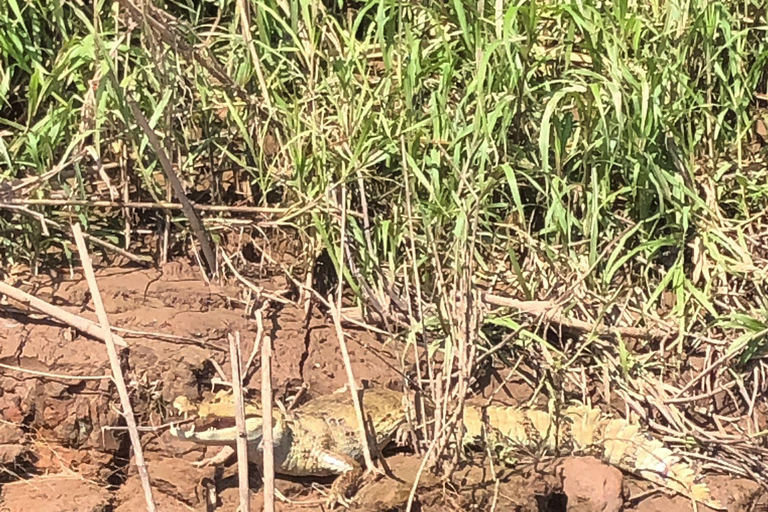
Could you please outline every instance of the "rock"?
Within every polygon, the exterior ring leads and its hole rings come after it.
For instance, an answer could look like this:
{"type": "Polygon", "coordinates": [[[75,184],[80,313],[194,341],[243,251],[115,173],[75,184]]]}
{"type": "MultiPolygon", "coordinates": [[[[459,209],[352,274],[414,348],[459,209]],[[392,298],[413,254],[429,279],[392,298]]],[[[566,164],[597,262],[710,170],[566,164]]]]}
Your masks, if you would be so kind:
{"type": "Polygon", "coordinates": [[[557,471],[562,481],[563,492],[568,498],[567,512],[617,512],[622,511],[625,497],[624,479],[620,470],[604,464],[594,457],[565,458],[558,466],[557,471]]]}

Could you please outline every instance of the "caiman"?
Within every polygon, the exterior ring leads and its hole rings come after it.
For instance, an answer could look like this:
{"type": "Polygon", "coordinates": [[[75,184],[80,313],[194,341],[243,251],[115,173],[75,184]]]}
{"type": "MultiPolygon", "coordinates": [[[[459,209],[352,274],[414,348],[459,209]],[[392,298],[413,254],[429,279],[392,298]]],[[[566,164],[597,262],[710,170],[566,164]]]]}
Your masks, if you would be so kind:
{"type": "MultiPolygon", "coordinates": [[[[725,510],[722,504],[711,496],[709,488],[699,481],[695,470],[659,440],[652,437],[637,424],[626,420],[607,417],[600,410],[583,405],[568,406],[554,414],[541,410],[497,405],[481,406],[467,403],[464,408],[465,446],[480,446],[484,443],[503,446],[508,453],[547,453],[553,455],[592,455],[611,465],[717,510],[725,510]]],[[[273,417],[275,471],[280,474],[299,476],[339,476],[332,486],[327,505],[343,504],[355,490],[363,473],[361,462],[363,458],[357,419],[349,391],[316,398],[292,411],[274,410],[273,417]]],[[[198,415],[197,425],[187,431],[172,425],[172,435],[198,444],[236,446],[237,431],[234,425],[234,406],[231,393],[221,392],[196,405],[185,397],[178,397],[174,404],[179,411],[198,415]]],[[[363,415],[370,420],[371,437],[375,440],[374,455],[394,440],[407,422],[405,394],[384,388],[361,391],[363,415]]],[[[262,459],[261,443],[262,439],[261,407],[254,403],[246,403],[246,427],[250,461],[261,465],[262,459]]],[[[216,463],[224,461],[233,449],[210,460],[216,463]]]]}

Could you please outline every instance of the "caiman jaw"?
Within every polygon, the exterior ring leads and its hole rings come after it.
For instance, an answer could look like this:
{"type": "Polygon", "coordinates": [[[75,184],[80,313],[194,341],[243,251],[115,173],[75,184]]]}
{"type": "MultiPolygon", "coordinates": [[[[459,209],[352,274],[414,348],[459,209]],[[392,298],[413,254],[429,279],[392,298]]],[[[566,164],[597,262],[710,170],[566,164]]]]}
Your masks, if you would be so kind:
{"type": "MultiPolygon", "coordinates": [[[[231,393],[226,391],[220,391],[212,396],[208,396],[200,402],[194,402],[183,396],[177,397],[173,403],[173,407],[186,418],[190,415],[197,418],[189,428],[181,428],[176,424],[172,424],[170,429],[171,434],[181,439],[208,445],[235,445],[238,435],[235,417],[235,405],[231,393]]],[[[251,442],[255,441],[259,442],[262,436],[260,406],[246,400],[245,404],[247,441],[251,442]]]]}
{"type": "MultiPolygon", "coordinates": [[[[237,426],[220,427],[214,426],[197,432],[194,423],[189,429],[185,430],[181,428],[176,424],[172,424],[170,428],[171,434],[178,438],[203,444],[216,445],[231,445],[235,443],[238,436],[237,426]]],[[[246,418],[246,437],[249,442],[260,442],[262,435],[262,423],[261,418],[246,418]]],[[[234,420],[234,418],[225,418],[225,420],[234,420]]]]}

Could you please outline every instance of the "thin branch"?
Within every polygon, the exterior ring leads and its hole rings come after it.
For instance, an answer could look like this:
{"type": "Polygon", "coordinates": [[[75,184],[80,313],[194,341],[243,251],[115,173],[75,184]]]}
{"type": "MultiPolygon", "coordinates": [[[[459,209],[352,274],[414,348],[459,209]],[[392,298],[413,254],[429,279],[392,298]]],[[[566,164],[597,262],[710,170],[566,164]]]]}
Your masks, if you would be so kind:
{"type": "Polygon", "coordinates": [[[29,374],[50,379],[73,380],[100,380],[111,379],[111,375],[79,376],[53,373],[29,369],[17,366],[0,363],[0,368],[12,371],[29,374]]]}
{"type": "Polygon", "coordinates": [[[125,420],[129,431],[129,436],[134,452],[135,461],[143,488],[148,512],[156,512],[156,506],[153,499],[148,470],[145,463],[136,423],[121,367],[120,361],[110,329],[109,322],[100,294],[85,241],[79,223],[74,223],[72,228],[86,279],[88,283],[97,316],[103,330],[106,334],[105,341],[112,371],[113,379],[118,390],[125,420]]]}
{"type": "MultiPolygon", "coordinates": [[[[243,374],[247,380],[250,374],[252,364],[256,356],[259,352],[260,344],[263,343],[264,338],[263,323],[263,312],[269,303],[266,301],[261,303],[254,313],[256,318],[257,327],[257,331],[252,351],[243,370],[243,374]]],[[[262,349],[262,358],[264,357],[262,349]]]]}
{"type": "Polygon", "coordinates": [[[341,209],[340,244],[337,299],[338,303],[334,305],[334,299],[329,296],[328,301],[345,367],[353,403],[358,423],[359,434],[366,468],[370,471],[377,471],[378,469],[374,464],[368,439],[363,412],[357,385],[353,372],[341,322],[341,309],[344,279],[343,275],[344,261],[344,241],[346,230],[346,187],[342,182],[341,197],[341,209]]]}
{"type": "Polygon", "coordinates": [[[435,435],[422,459],[422,461],[416,473],[409,495],[405,511],[409,512],[412,510],[414,498],[422,475],[433,454],[440,443],[439,442],[449,428],[451,428],[457,420],[459,415],[459,411],[456,411],[453,416],[446,421],[435,435]]]}
{"type": "Polygon", "coordinates": [[[212,76],[233,93],[244,100],[248,99],[247,93],[234,81],[213,56],[209,48],[205,48],[205,55],[187,43],[184,35],[172,30],[172,27],[186,27],[186,34],[195,34],[195,31],[190,28],[181,20],[151,3],[142,3],[141,7],[136,6],[131,0],[117,0],[136,24],[145,24],[169,46],[181,52],[186,58],[193,59],[206,68],[212,76]]]}
{"type": "Polygon", "coordinates": [[[577,319],[568,318],[561,314],[561,308],[555,301],[521,301],[484,292],[482,299],[487,305],[514,308],[530,314],[542,315],[548,321],[585,333],[594,332],[599,335],[613,337],[617,335],[634,338],[647,339],[665,338],[675,334],[664,330],[648,328],[606,326],[592,323],[577,319]]]}
{"type": "MultiPolygon", "coordinates": [[[[272,342],[271,336],[261,340],[261,371],[262,381],[261,385],[262,407],[263,463],[264,495],[264,512],[274,512],[275,487],[274,450],[272,426],[273,422],[272,411],[272,391],[271,372],[272,342]]],[[[263,334],[263,306],[255,312],[258,332],[263,334]]]]}
{"type": "MultiPolygon", "coordinates": [[[[265,297],[276,302],[284,304],[289,304],[293,302],[263,289],[263,287],[257,286],[240,274],[234,266],[230,258],[227,254],[225,250],[222,249],[220,253],[226,264],[235,277],[245,286],[256,294],[256,299],[260,301],[262,297],[265,297]]],[[[286,289],[283,293],[287,293],[286,289]]]]}
{"type": "Polygon", "coordinates": [[[243,397],[241,375],[240,359],[239,332],[235,336],[229,335],[229,342],[232,373],[233,396],[235,403],[235,417],[238,434],[236,441],[238,462],[238,472],[240,507],[240,512],[250,512],[250,500],[248,462],[248,444],[243,397]]]}
{"type": "MultiPolygon", "coordinates": [[[[106,241],[101,240],[86,233],[83,233],[84,238],[95,245],[100,246],[108,250],[116,253],[136,263],[142,264],[152,262],[151,258],[147,256],[138,256],[131,253],[106,241]]],[[[0,202],[0,208],[10,209],[38,219],[48,227],[52,227],[65,233],[69,231],[63,225],[42,216],[37,212],[30,210],[24,206],[15,204],[17,200],[13,200],[9,202],[0,202]]]]}
{"type": "Polygon", "coordinates": [[[251,56],[253,65],[257,76],[258,83],[262,93],[262,99],[267,109],[271,109],[271,102],[269,96],[269,91],[264,76],[263,67],[254,43],[251,31],[250,20],[250,14],[248,8],[250,3],[243,0],[237,0],[237,9],[240,13],[240,22],[242,35],[251,56]]]}
{"type": "Polygon", "coordinates": [[[82,160],[88,153],[81,149],[70,157],[66,155],[67,159],[62,159],[59,164],[55,165],[52,169],[41,175],[12,181],[4,184],[0,188],[0,199],[6,200],[14,196],[20,195],[22,192],[31,193],[35,187],[49,180],[58,174],[67,167],[82,160]],[[33,189],[26,191],[23,189],[33,189]]]}
{"type": "MultiPolygon", "coordinates": [[[[4,294],[14,300],[43,313],[84,333],[92,337],[106,342],[108,333],[104,329],[90,320],[70,313],[57,306],[48,303],[1,281],[0,282],[0,293],[4,294]]],[[[123,347],[128,347],[123,338],[115,334],[111,334],[111,341],[116,345],[123,347]]]]}
{"type": "Polygon", "coordinates": [[[380,471],[374,464],[369,443],[364,421],[364,417],[359,393],[355,378],[352,370],[351,363],[341,323],[340,313],[332,298],[330,296],[327,304],[329,304],[346,371],[351,394],[359,429],[359,434],[365,462],[367,470],[375,472],[380,471]]]}
{"type": "MultiPolygon", "coordinates": [[[[55,206],[82,206],[98,208],[123,208],[146,209],[180,210],[184,207],[179,203],[167,202],[136,202],[125,200],[114,201],[110,200],[84,200],[62,199],[12,199],[0,202],[0,206],[30,206],[34,205],[55,206]]],[[[274,207],[258,207],[254,206],[191,204],[196,211],[207,212],[217,212],[248,213],[269,215],[284,214],[291,212],[292,208],[274,207]]]]}

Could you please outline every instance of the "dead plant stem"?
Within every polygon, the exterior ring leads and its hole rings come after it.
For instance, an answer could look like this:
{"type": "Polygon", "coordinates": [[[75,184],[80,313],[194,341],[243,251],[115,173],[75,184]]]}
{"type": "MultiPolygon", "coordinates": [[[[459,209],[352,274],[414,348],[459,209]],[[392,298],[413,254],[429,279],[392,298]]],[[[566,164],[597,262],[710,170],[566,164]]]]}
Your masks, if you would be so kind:
{"type": "Polygon", "coordinates": [[[346,372],[351,395],[358,423],[358,427],[366,469],[370,471],[377,471],[378,469],[374,464],[368,439],[366,426],[358,388],[354,375],[341,322],[341,310],[344,276],[343,278],[344,256],[344,243],[346,219],[346,187],[342,183],[341,196],[341,210],[340,243],[338,285],[336,305],[332,297],[328,297],[328,305],[330,306],[336,332],[346,372]]]}
{"type": "Polygon", "coordinates": [[[240,340],[239,331],[233,335],[228,336],[229,341],[233,394],[235,405],[235,417],[238,436],[236,441],[238,465],[238,473],[240,512],[250,512],[250,500],[248,458],[248,441],[245,420],[245,410],[243,400],[241,373],[240,340]]]}
{"type": "Polygon", "coordinates": [[[120,361],[110,328],[109,321],[100,294],[85,241],[79,223],[74,223],[72,228],[86,279],[88,283],[94,305],[95,310],[103,331],[106,335],[104,339],[112,371],[112,376],[119,394],[124,417],[129,431],[129,436],[134,452],[135,463],[139,474],[144,492],[148,512],[156,512],[156,506],[153,499],[148,470],[144,459],[138,431],[129,396],[122,371],[120,361]]]}
{"type": "MultiPolygon", "coordinates": [[[[408,163],[406,151],[405,138],[400,136],[401,162],[404,184],[406,214],[409,232],[409,246],[413,280],[416,296],[415,300],[416,304],[417,315],[414,319],[412,301],[408,300],[408,308],[412,323],[411,328],[414,332],[414,350],[415,362],[418,372],[418,381],[421,385],[420,355],[418,351],[418,338],[424,336],[422,321],[424,317],[423,313],[421,283],[415,242],[415,231],[411,201],[411,193],[408,163]]],[[[440,404],[440,397],[435,385],[436,379],[435,372],[425,341],[425,358],[432,397],[434,404],[440,404]]],[[[439,423],[435,423],[435,433],[439,427],[439,423]]],[[[426,424],[423,428],[426,434],[427,429],[426,424]]],[[[422,402],[422,412],[424,412],[422,402]]]]}
{"type": "MultiPolygon", "coordinates": [[[[88,335],[106,342],[108,334],[102,327],[88,319],[80,317],[68,312],[57,306],[48,303],[1,281],[0,282],[0,293],[4,294],[16,301],[26,305],[87,334],[88,335]]],[[[123,338],[115,334],[111,334],[111,339],[114,344],[121,347],[128,347],[123,338]]]]}
{"type": "MultiPolygon", "coordinates": [[[[151,262],[151,258],[147,256],[137,256],[115,245],[92,236],[86,233],[82,233],[85,239],[94,244],[116,253],[126,258],[135,263],[144,264],[151,262]]],[[[51,227],[63,232],[68,232],[64,225],[44,217],[40,213],[30,210],[24,206],[14,204],[14,202],[0,202],[0,208],[2,208],[14,210],[37,219],[46,226],[51,227]]]]}
{"type": "Polygon", "coordinates": [[[261,342],[261,378],[263,448],[264,508],[264,512],[274,512],[275,486],[274,452],[272,402],[271,360],[272,356],[272,339],[268,336],[264,337],[263,318],[263,306],[255,311],[258,332],[256,346],[261,342]]]}

